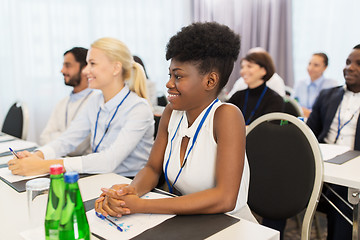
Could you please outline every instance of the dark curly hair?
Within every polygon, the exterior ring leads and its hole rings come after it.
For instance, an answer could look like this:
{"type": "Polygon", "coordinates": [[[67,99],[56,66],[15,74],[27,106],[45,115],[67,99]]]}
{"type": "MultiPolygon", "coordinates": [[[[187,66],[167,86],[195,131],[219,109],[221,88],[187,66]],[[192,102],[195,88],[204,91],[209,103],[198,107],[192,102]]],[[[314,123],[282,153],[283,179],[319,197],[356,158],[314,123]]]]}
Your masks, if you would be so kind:
{"type": "Polygon", "coordinates": [[[194,23],[188,26],[184,27],[168,41],[166,52],[166,60],[173,59],[182,62],[192,61],[196,64],[198,69],[201,74],[205,74],[214,71],[218,72],[220,80],[217,92],[218,94],[227,83],[230,75],[233,69],[234,64],[239,54],[240,48],[240,36],[236,34],[228,27],[215,22],[208,22],[204,23],[194,23]]]}

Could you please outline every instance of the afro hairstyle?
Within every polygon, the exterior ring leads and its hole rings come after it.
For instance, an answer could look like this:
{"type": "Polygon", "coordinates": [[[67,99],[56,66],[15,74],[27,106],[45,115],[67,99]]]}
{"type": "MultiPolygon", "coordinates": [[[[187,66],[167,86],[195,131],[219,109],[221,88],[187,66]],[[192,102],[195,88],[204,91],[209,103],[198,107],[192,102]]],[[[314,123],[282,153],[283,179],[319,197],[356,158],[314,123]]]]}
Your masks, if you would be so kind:
{"type": "Polygon", "coordinates": [[[220,82],[217,90],[218,94],[227,83],[230,75],[233,69],[234,64],[238,57],[240,49],[240,36],[236,34],[227,26],[214,22],[210,22],[200,23],[198,22],[182,28],[179,32],[170,39],[167,45],[166,54],[166,60],[173,59],[182,62],[186,62],[190,61],[196,63],[198,69],[201,74],[206,74],[215,71],[219,74],[220,82]]]}

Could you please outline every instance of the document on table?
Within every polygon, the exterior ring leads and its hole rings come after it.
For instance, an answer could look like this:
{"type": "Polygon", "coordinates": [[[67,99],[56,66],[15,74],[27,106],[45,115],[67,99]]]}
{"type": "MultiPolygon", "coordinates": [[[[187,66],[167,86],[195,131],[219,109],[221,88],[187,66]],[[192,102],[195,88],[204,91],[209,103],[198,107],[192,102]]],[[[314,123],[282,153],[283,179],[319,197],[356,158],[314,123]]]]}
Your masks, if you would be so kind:
{"type": "Polygon", "coordinates": [[[34,176],[25,176],[13,175],[10,170],[6,167],[7,168],[0,168],[0,177],[11,183],[12,183],[24,180],[36,178],[41,176],[45,176],[49,174],[36,175],[34,176]]]}
{"type": "MultiPolygon", "coordinates": [[[[123,229],[122,233],[114,227],[109,224],[108,221],[103,220],[96,216],[94,208],[86,213],[87,217],[90,227],[91,232],[95,233],[105,239],[129,239],[134,237],[138,235],[146,230],[151,228],[161,223],[166,220],[175,216],[176,215],[158,214],[135,214],[124,216],[120,218],[111,218],[115,223],[123,229]]],[[[164,195],[152,192],[150,192],[141,198],[151,199],[168,198],[170,197],[164,195]]]]}
{"type": "Polygon", "coordinates": [[[352,149],[351,148],[347,146],[344,146],[332,144],[319,144],[320,148],[323,158],[324,161],[331,159],[348,151],[352,149]]]}
{"type": "Polygon", "coordinates": [[[26,240],[45,240],[45,231],[44,226],[41,226],[41,227],[30,229],[19,233],[22,238],[26,240]]]}
{"type": "Polygon", "coordinates": [[[8,135],[4,135],[0,136],[0,143],[5,142],[16,140],[16,138],[12,136],[8,135]]]}
{"type": "Polygon", "coordinates": [[[32,142],[21,140],[13,140],[15,141],[6,142],[2,142],[0,145],[0,155],[4,155],[3,156],[7,155],[11,155],[11,153],[9,149],[9,147],[13,149],[15,151],[19,151],[27,149],[36,147],[38,145],[34,142],[32,142]]]}
{"type": "Polygon", "coordinates": [[[13,155],[10,155],[6,156],[0,157],[0,165],[7,164],[9,160],[13,159],[15,157],[13,155]]]}
{"type": "Polygon", "coordinates": [[[353,150],[349,147],[336,145],[324,144],[320,144],[320,148],[322,152],[324,161],[335,164],[342,164],[344,163],[360,156],[360,151],[353,150]]]}

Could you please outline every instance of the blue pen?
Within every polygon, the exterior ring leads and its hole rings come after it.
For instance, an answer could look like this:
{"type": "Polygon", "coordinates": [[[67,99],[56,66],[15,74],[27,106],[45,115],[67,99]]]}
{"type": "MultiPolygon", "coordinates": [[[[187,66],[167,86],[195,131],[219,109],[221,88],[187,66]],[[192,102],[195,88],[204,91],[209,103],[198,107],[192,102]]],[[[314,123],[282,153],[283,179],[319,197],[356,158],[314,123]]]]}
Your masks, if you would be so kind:
{"type": "Polygon", "coordinates": [[[9,149],[14,156],[18,159],[19,159],[19,157],[15,151],[13,151],[9,146],[9,149]]]}
{"type": "Polygon", "coordinates": [[[100,219],[108,221],[112,225],[118,230],[121,232],[123,232],[123,229],[115,223],[115,222],[101,214],[97,212],[95,212],[97,217],[101,218],[100,219]]]}

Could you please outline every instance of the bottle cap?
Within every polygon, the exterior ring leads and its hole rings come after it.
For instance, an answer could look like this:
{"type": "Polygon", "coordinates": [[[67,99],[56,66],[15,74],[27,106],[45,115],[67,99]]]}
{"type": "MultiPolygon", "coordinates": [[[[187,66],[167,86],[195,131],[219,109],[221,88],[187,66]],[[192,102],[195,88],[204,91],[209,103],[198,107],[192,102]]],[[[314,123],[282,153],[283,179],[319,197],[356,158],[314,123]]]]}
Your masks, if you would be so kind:
{"type": "Polygon", "coordinates": [[[50,168],[50,174],[53,175],[58,175],[63,173],[63,166],[60,164],[53,164],[55,165],[51,165],[50,168]]]}
{"type": "Polygon", "coordinates": [[[77,182],[79,178],[79,174],[76,172],[66,172],[64,176],[64,179],[65,183],[73,183],[77,182]]]}

